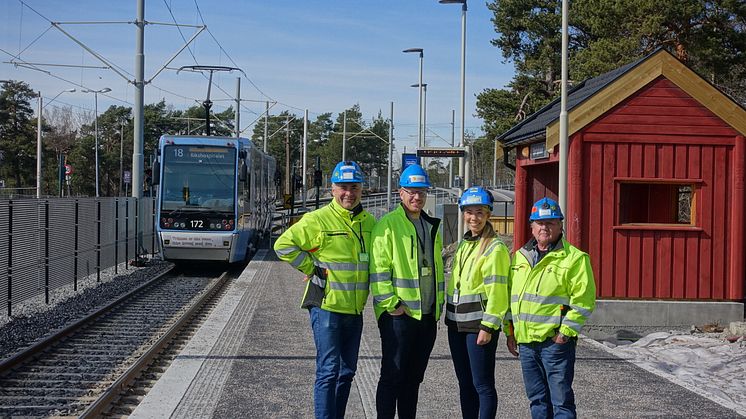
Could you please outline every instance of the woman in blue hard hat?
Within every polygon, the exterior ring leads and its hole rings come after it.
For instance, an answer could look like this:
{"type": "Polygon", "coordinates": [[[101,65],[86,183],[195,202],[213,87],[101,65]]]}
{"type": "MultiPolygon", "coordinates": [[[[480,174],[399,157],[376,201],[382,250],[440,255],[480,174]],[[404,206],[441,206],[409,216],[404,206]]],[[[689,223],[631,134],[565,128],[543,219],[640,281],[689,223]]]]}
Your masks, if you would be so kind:
{"type": "Polygon", "coordinates": [[[462,418],[495,418],[498,403],[494,377],[496,348],[500,329],[509,304],[509,294],[507,280],[510,262],[509,251],[498,237],[489,221],[493,200],[491,193],[479,186],[466,189],[460,199],[459,206],[463,213],[463,221],[468,227],[454,257],[452,274],[447,287],[445,323],[448,327],[448,339],[458,383],[462,414],[462,418]]]}

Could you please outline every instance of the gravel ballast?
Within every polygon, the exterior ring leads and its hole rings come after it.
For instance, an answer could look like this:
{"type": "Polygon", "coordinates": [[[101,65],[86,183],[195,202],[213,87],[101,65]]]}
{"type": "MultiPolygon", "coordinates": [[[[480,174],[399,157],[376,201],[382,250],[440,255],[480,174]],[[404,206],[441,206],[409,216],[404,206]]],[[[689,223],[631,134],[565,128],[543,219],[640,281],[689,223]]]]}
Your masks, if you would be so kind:
{"type": "Polygon", "coordinates": [[[76,321],[127,292],[137,287],[170,267],[171,263],[158,260],[150,260],[143,266],[126,268],[124,262],[118,266],[119,275],[115,275],[113,267],[101,272],[101,280],[97,281],[95,274],[78,281],[78,291],[73,290],[72,283],[56,289],[50,293],[50,304],[45,304],[43,295],[23,301],[13,306],[12,316],[8,317],[6,312],[0,318],[0,359],[4,359],[61,328],[76,321]]]}

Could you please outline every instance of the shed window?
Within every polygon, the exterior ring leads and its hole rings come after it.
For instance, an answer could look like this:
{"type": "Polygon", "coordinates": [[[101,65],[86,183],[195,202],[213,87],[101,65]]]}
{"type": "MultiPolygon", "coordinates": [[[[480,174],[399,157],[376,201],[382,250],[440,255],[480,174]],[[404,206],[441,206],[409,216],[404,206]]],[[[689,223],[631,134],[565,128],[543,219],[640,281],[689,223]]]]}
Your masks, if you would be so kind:
{"type": "Polygon", "coordinates": [[[695,225],[693,208],[695,187],[691,184],[661,183],[641,183],[621,183],[619,199],[619,224],[660,224],[695,225]]]}

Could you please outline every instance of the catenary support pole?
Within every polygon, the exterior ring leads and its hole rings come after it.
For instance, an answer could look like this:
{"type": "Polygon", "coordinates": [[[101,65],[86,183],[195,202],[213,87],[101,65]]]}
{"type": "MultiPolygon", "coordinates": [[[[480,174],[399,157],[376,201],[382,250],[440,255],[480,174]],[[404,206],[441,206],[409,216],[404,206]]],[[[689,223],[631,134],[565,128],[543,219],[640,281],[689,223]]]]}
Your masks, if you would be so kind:
{"type": "Polygon", "coordinates": [[[240,137],[240,118],[241,86],[241,78],[237,76],[236,83],[236,97],[235,102],[236,100],[235,119],[235,130],[234,128],[236,138],[240,137]]]}
{"type": "Polygon", "coordinates": [[[392,171],[393,159],[393,127],[394,109],[394,105],[393,100],[390,105],[389,133],[388,156],[388,169],[387,192],[387,209],[389,212],[392,208],[392,179],[393,175],[392,171]]]}
{"type": "Polygon", "coordinates": [[[263,146],[263,152],[267,154],[268,134],[268,121],[269,105],[269,101],[266,102],[266,103],[264,119],[264,125],[263,146]]]}
{"type": "Polygon", "coordinates": [[[36,167],[36,197],[39,198],[41,197],[42,163],[42,107],[43,100],[40,90],[38,93],[38,104],[37,127],[37,134],[36,167]]]}
{"type": "MultiPolygon", "coordinates": [[[[137,8],[137,13],[135,22],[136,28],[135,76],[134,91],[134,116],[132,174],[132,197],[137,198],[139,213],[144,213],[143,198],[144,159],[143,155],[144,145],[144,68],[145,58],[144,54],[145,4],[144,0],[136,0],[137,8]]],[[[144,252],[143,240],[145,217],[139,217],[136,229],[138,238],[136,260],[139,254],[144,252]]]]}
{"type": "Polygon", "coordinates": [[[309,112],[307,108],[304,113],[303,140],[302,155],[302,174],[301,172],[302,180],[302,206],[305,210],[306,206],[307,194],[307,149],[308,127],[308,114],[309,112]]]}

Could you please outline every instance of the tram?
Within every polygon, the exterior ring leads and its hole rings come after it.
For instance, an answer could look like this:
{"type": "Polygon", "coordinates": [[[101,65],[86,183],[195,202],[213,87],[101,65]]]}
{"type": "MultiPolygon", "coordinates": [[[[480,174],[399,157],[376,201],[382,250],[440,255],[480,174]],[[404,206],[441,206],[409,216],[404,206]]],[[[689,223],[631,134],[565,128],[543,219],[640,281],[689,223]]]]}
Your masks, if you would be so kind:
{"type": "Polygon", "coordinates": [[[159,139],[156,161],[153,168],[153,183],[158,185],[156,197],[157,224],[156,229],[162,257],[166,260],[217,261],[236,262],[245,260],[258,243],[269,231],[277,194],[277,185],[275,179],[276,162],[272,157],[265,154],[247,138],[165,135],[159,139]]]}

